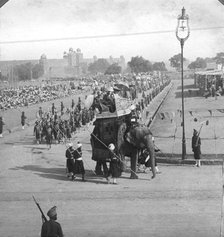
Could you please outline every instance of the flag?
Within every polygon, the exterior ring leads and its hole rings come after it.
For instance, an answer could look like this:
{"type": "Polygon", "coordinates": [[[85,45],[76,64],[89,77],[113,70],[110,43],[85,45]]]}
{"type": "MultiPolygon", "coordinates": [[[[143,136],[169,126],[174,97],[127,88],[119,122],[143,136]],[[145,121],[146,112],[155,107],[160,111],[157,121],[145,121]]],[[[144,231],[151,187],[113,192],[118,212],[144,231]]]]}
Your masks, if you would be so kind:
{"type": "Polygon", "coordinates": [[[222,113],[224,113],[224,109],[218,109],[216,110],[222,113]]]}
{"type": "Polygon", "coordinates": [[[211,117],[212,115],[212,110],[208,110],[210,114],[211,117]]]}
{"type": "Polygon", "coordinates": [[[170,115],[169,112],[165,112],[165,117],[170,119],[170,115]]]}
{"type": "Polygon", "coordinates": [[[172,115],[174,119],[175,117],[175,112],[173,110],[172,115]]]}
{"type": "Polygon", "coordinates": [[[160,118],[163,120],[165,117],[164,113],[160,113],[160,118]]]}
{"type": "Polygon", "coordinates": [[[193,116],[193,112],[191,111],[189,111],[190,115],[193,116]]]}

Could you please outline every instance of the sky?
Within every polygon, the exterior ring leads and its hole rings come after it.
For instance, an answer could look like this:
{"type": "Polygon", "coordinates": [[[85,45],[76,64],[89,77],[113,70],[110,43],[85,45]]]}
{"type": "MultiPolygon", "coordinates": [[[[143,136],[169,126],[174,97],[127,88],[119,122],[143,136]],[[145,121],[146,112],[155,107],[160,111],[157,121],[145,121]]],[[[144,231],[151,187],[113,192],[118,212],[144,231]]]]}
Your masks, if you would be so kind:
{"type": "Polygon", "coordinates": [[[0,10],[0,60],[8,60],[39,59],[42,54],[46,54],[47,58],[62,58],[65,50],[81,48],[84,58],[91,58],[95,55],[99,58],[107,58],[111,56],[115,58],[123,55],[127,61],[136,56],[141,56],[153,62],[158,61],[167,61],[174,55],[180,53],[180,43],[177,39],[175,33],[178,15],[181,14],[181,10],[184,6],[189,17],[190,35],[184,46],[184,57],[192,61],[199,57],[213,57],[219,52],[224,52],[224,6],[217,0],[107,0],[66,0],[62,1],[54,0],[9,0],[0,10]],[[94,36],[121,35],[124,34],[127,36],[94,38],[88,36],[94,36]],[[126,34],[144,33],[145,31],[149,34],[130,35],[126,34]],[[195,30],[197,29],[214,28],[215,29],[203,30],[195,30]],[[58,40],[64,38],[74,38],[69,40],[58,40]],[[51,41],[41,41],[47,39],[55,39],[51,41]],[[166,33],[156,33],[154,32],[165,32],[166,33]]]}

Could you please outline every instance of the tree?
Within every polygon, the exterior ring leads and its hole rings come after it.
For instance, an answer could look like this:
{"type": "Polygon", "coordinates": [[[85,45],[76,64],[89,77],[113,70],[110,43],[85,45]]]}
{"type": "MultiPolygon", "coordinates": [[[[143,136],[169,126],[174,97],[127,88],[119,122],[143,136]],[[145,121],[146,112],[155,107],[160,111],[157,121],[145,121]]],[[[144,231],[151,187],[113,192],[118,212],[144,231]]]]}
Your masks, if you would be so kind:
{"type": "Polygon", "coordinates": [[[223,67],[224,65],[224,52],[220,52],[219,54],[218,52],[214,58],[215,59],[217,64],[222,64],[223,67]]]}
{"type": "MultiPolygon", "coordinates": [[[[176,68],[176,70],[179,70],[181,66],[181,54],[180,53],[175,55],[169,59],[170,63],[170,66],[176,68]]],[[[183,58],[183,61],[186,61],[186,58],[183,58]]]]}
{"type": "Polygon", "coordinates": [[[35,64],[32,68],[32,78],[37,79],[42,76],[43,76],[44,72],[44,70],[43,65],[38,63],[39,64],[35,64]]]}
{"type": "Polygon", "coordinates": [[[113,74],[117,74],[121,73],[122,67],[121,69],[121,65],[120,67],[117,63],[113,63],[115,64],[111,64],[107,69],[105,73],[105,74],[109,74],[109,75],[113,74]]]}
{"type": "Polygon", "coordinates": [[[31,80],[32,66],[32,65],[29,61],[29,63],[17,65],[14,68],[14,72],[18,77],[19,80],[31,80]]]}
{"type": "Polygon", "coordinates": [[[206,68],[206,66],[207,64],[205,59],[198,57],[197,58],[197,59],[189,64],[188,67],[190,69],[202,68],[206,68]]]}
{"type": "Polygon", "coordinates": [[[152,63],[150,61],[146,60],[141,56],[135,56],[137,57],[132,57],[130,62],[128,62],[128,64],[131,69],[131,71],[136,73],[143,72],[147,72],[152,71],[152,63]]]}
{"type": "Polygon", "coordinates": [[[153,71],[167,71],[166,66],[164,62],[155,62],[152,66],[153,71]]]}
{"type": "Polygon", "coordinates": [[[109,64],[106,59],[98,59],[98,60],[90,64],[88,68],[88,71],[92,73],[99,73],[97,72],[105,73],[106,70],[109,66],[109,64]]]}

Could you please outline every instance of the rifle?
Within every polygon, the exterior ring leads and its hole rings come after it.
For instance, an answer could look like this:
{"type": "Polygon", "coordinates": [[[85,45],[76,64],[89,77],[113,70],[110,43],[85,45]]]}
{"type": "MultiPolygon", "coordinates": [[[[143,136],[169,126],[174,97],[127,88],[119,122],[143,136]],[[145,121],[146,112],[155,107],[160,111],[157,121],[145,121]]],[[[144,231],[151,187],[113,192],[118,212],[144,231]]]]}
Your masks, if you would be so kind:
{"type": "Polygon", "coordinates": [[[34,196],[33,197],[34,201],[38,208],[41,213],[42,217],[42,221],[43,223],[48,221],[47,220],[47,219],[42,210],[39,204],[39,202],[38,204],[34,196]]]}

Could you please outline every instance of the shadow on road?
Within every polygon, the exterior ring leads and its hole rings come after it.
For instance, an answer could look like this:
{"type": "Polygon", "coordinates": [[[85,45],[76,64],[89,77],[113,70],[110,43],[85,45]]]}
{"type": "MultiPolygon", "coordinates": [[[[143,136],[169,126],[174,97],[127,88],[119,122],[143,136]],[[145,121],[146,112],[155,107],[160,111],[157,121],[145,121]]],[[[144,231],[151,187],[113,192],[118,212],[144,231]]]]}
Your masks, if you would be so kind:
{"type": "Polygon", "coordinates": [[[18,134],[15,134],[12,138],[14,138],[9,140],[9,141],[4,142],[4,144],[9,145],[33,145],[35,144],[35,140],[33,136],[23,136],[25,137],[18,136],[20,137],[16,136],[18,134]],[[18,139],[15,138],[19,137],[18,138],[18,139]]]}
{"type": "Polygon", "coordinates": [[[26,166],[12,168],[9,170],[22,170],[35,172],[33,173],[35,174],[45,178],[52,179],[63,180],[67,180],[67,178],[65,174],[65,168],[45,168],[38,165],[24,165],[26,166]]]}
{"type": "MultiPolygon", "coordinates": [[[[184,91],[184,96],[185,98],[190,97],[202,97],[199,92],[199,90],[192,90],[188,89],[190,90],[185,91],[187,90],[184,91]]],[[[182,96],[182,92],[181,91],[177,91],[176,93],[175,91],[176,98],[181,98],[182,96]]]]}
{"type": "MultiPolygon", "coordinates": [[[[72,180],[68,178],[66,172],[66,168],[45,168],[38,165],[24,165],[26,166],[12,168],[9,170],[16,170],[14,171],[20,170],[31,171],[35,174],[41,177],[49,179],[53,179],[63,181],[70,181],[72,180]]],[[[104,177],[96,176],[93,172],[92,170],[86,170],[85,179],[86,177],[86,182],[96,183],[97,184],[101,183],[103,184],[107,184],[106,180],[104,177]]],[[[72,182],[83,182],[81,179],[81,175],[78,174],[76,179],[72,182]]]]}
{"type": "MultiPolygon", "coordinates": [[[[187,89],[195,89],[195,85],[194,84],[190,84],[188,85],[184,85],[184,90],[187,89]]],[[[181,90],[182,86],[181,88],[181,85],[177,87],[177,90],[181,90]]]]}

